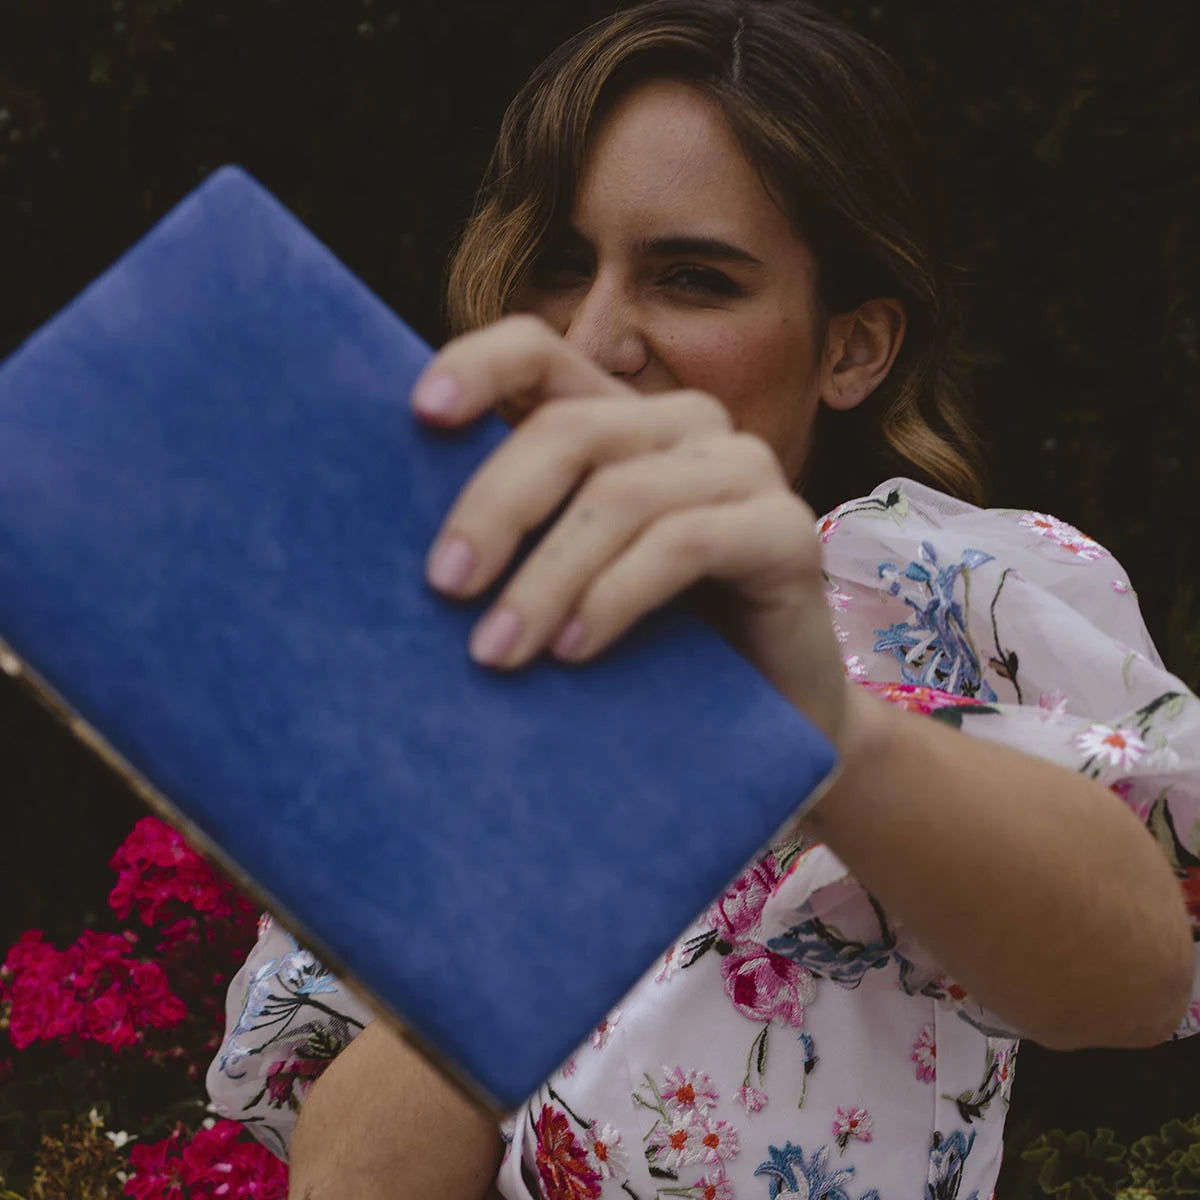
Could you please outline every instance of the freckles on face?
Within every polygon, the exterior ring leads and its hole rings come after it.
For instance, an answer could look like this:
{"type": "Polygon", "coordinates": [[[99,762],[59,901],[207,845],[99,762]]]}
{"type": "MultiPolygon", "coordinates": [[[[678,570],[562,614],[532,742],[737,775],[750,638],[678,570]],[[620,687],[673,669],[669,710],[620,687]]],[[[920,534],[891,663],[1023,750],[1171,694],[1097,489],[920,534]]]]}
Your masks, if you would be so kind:
{"type": "Polygon", "coordinates": [[[716,103],[682,81],[662,80],[643,84],[623,97],[601,123],[591,144],[568,228],[531,274],[514,307],[537,313],[599,364],[646,394],[684,387],[705,390],[726,404],[737,426],[765,438],[793,478],[803,467],[819,396],[819,309],[814,258],[743,152],[716,103]]]}

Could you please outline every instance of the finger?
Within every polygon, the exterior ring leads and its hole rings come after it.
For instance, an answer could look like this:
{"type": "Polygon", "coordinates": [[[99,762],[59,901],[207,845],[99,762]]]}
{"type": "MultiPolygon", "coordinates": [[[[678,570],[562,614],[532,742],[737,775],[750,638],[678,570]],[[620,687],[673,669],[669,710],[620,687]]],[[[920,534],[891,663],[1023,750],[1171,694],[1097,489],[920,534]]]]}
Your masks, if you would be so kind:
{"type": "Polygon", "coordinates": [[[670,513],[646,528],[582,593],[552,648],[559,657],[578,662],[592,657],[621,637],[636,621],[702,579],[711,577],[735,586],[745,604],[765,606],[799,603],[801,594],[820,586],[820,558],[812,528],[811,511],[797,498],[786,492],[773,492],[734,503],[698,506],[670,513]]]}
{"type": "Polygon", "coordinates": [[[496,323],[452,340],[429,363],[413,388],[411,403],[418,415],[443,425],[458,425],[476,417],[493,406],[516,397],[531,395],[537,399],[632,394],[631,389],[588,359],[583,353],[567,343],[540,319],[525,314],[509,316],[496,323]]]}
{"type": "Polygon", "coordinates": [[[737,502],[770,488],[784,489],[783,472],[768,445],[750,434],[735,434],[681,443],[669,450],[623,460],[601,468],[590,476],[557,522],[508,583],[493,607],[477,626],[471,642],[471,653],[479,661],[508,668],[522,666],[549,644],[592,581],[652,523],[681,508],[737,502]]]}
{"type": "Polygon", "coordinates": [[[690,439],[728,433],[730,417],[719,402],[699,392],[677,392],[651,398],[633,397],[555,401],[542,406],[495,450],[462,490],[443,523],[427,562],[427,574],[434,587],[463,596],[475,596],[498,578],[525,535],[548,519],[592,471],[605,464],[667,449],[690,439]]]}

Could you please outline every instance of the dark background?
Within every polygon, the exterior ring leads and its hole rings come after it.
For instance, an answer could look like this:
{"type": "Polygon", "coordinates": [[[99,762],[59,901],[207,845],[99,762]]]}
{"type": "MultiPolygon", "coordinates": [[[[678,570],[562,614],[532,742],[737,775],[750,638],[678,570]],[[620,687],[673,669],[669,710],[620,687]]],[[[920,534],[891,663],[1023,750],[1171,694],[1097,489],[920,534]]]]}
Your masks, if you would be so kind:
{"type": "MultiPolygon", "coordinates": [[[[914,83],[947,181],[963,288],[967,353],[990,451],[992,502],[1053,512],[1103,541],[1127,566],[1162,656],[1194,689],[1200,682],[1200,575],[1190,511],[1195,477],[1200,385],[1200,132],[1200,5],[1182,0],[1020,0],[1005,5],[857,0],[831,6],[893,53],[914,83]]],[[[229,160],[245,166],[302,218],[359,275],[433,342],[440,339],[439,292],[444,259],[463,219],[505,103],[535,62],[570,32],[619,5],[598,0],[559,4],[498,0],[0,0],[0,355],[13,348],[211,170],[229,160]]],[[[5,678],[0,680],[0,951],[25,927],[41,927],[62,946],[100,914],[112,879],[105,862],[140,810],[119,786],[5,678]]],[[[1017,1149],[1038,1128],[1113,1125],[1126,1138],[1200,1109],[1200,1048],[1187,1044],[1151,1052],[1059,1055],[1023,1049],[1009,1141],[1017,1149]]]]}

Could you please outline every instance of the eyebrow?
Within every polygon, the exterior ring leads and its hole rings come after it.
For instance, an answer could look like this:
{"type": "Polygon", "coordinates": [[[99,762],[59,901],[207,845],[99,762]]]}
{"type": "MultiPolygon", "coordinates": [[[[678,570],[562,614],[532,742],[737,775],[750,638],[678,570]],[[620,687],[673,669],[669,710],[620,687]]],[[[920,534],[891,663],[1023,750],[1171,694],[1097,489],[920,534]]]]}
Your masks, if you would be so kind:
{"type": "MultiPolygon", "coordinates": [[[[640,241],[634,247],[636,253],[644,256],[667,257],[696,257],[710,260],[757,267],[764,265],[761,260],[742,248],[718,238],[694,235],[674,234],[640,241]]],[[[585,236],[573,226],[568,226],[564,231],[569,241],[589,249],[592,245],[585,236]]]]}
{"type": "Polygon", "coordinates": [[[761,260],[740,247],[716,238],[686,235],[672,235],[639,242],[636,248],[640,254],[668,257],[681,256],[693,256],[719,261],[755,266],[762,266],[761,260]]]}

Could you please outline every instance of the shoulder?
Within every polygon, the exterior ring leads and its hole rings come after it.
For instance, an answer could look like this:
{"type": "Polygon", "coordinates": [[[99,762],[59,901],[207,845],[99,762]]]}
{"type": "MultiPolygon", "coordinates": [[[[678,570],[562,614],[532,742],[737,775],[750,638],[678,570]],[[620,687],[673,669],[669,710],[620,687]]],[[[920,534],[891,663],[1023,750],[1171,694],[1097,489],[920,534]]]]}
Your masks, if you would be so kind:
{"type": "Polygon", "coordinates": [[[1051,514],[1016,508],[981,508],[902,477],[885,481],[867,495],[845,502],[817,522],[829,575],[911,600],[918,591],[964,602],[968,592],[989,604],[1004,592],[1006,607],[1020,612],[1024,619],[1049,619],[1071,613],[1101,634],[1157,664],[1161,662],[1145,627],[1129,577],[1115,557],[1095,538],[1051,514]]]}

